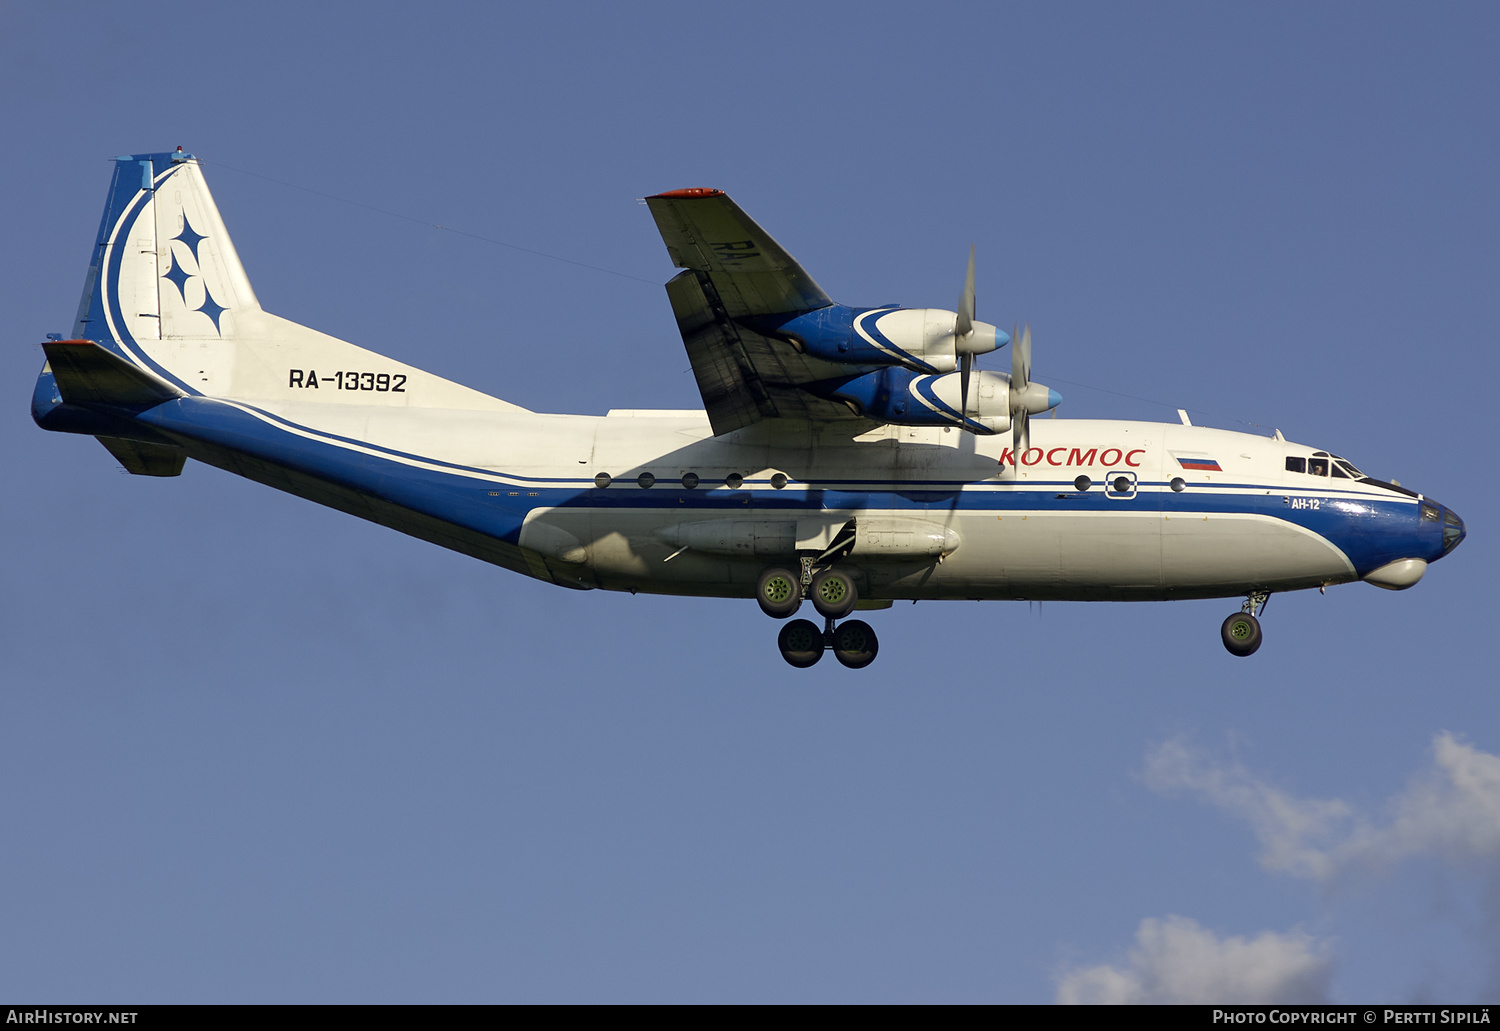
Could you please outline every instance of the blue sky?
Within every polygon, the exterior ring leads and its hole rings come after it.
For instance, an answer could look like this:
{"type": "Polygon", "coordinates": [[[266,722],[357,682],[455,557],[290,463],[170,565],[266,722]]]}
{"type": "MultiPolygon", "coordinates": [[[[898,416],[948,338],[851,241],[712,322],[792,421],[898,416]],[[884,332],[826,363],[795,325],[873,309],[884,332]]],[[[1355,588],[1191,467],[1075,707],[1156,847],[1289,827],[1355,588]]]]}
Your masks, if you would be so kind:
{"type": "Polygon", "coordinates": [[[3,320],[4,583],[0,612],[0,996],[55,1001],[1012,1001],[1250,997],[1346,1001],[1497,1000],[1500,990],[1500,727],[1492,669],[1493,476],[1500,14],[1486,4],[396,5],[188,5],[0,5],[0,127],[7,142],[3,320]],[[1232,601],[1135,604],[930,603],[872,614],[883,648],[870,670],[791,670],[774,653],[774,627],[747,602],[579,594],[547,587],[195,464],[175,481],[128,477],[93,440],[39,432],[26,411],[44,333],[69,331],[114,154],[182,147],[197,154],[266,309],[543,412],[698,405],[661,283],[673,272],[640,196],[687,185],[725,188],[844,303],[953,306],[973,241],[981,319],[1033,325],[1035,377],[1065,394],[1060,416],[1194,420],[1318,445],[1433,496],[1465,517],[1470,539],[1408,593],[1358,586],[1271,598],[1261,652],[1235,661],[1217,640],[1232,601]]]}

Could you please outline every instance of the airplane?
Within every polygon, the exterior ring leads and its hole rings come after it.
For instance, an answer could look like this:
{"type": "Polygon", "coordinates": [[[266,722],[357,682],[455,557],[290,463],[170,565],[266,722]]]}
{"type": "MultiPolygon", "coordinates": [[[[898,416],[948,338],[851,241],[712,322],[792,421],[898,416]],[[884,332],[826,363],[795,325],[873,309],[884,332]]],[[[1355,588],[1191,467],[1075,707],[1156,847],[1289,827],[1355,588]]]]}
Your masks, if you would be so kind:
{"type": "Polygon", "coordinates": [[[1411,489],[1370,477],[1338,454],[1272,437],[1175,423],[1034,418],[1057,407],[1059,394],[1032,379],[1030,328],[1009,334],[976,319],[973,249],[957,310],[835,304],[793,257],[719,189],[678,189],[645,198],[677,273],[665,287],[702,396],[702,410],[612,410],[602,417],[536,413],[273,315],[261,309],[194,156],[178,150],[118,157],[71,339],[49,333],[31,410],[41,428],[95,436],[130,474],[175,477],[191,458],[534,578],[568,588],[753,599],[782,625],[777,648],[791,666],[810,667],[828,650],[847,668],[867,667],[880,647],[873,627],[850,614],[911,599],[1154,600],[1244,597],[1220,628],[1228,652],[1247,657],[1261,646],[1260,615],[1270,594],[1361,581],[1394,591],[1409,588],[1466,536],[1454,512],[1411,489]],[[1010,373],[976,369],[977,356],[1010,346],[1010,373]],[[791,619],[809,601],[821,620],[791,619]]]}

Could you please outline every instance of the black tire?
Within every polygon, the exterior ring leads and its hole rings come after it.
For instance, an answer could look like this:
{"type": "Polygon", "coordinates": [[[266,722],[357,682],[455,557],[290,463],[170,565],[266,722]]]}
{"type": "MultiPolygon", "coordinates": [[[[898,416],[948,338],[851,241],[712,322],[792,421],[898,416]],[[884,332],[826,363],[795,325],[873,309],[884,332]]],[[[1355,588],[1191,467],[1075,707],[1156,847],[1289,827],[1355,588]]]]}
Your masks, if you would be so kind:
{"type": "Polygon", "coordinates": [[[781,630],[778,636],[778,646],[782,656],[790,665],[800,668],[806,668],[815,664],[821,659],[825,646],[823,633],[815,623],[806,619],[797,619],[786,624],[781,630]]]}
{"type": "Polygon", "coordinates": [[[1243,612],[1231,614],[1222,624],[1221,635],[1225,647],[1232,655],[1246,657],[1256,652],[1262,643],[1262,632],[1259,621],[1255,616],[1243,612]]]}
{"type": "Polygon", "coordinates": [[[763,572],[757,584],[756,597],[762,611],[773,618],[784,619],[796,612],[802,602],[800,578],[788,569],[772,566],[763,572]]]}
{"type": "Polygon", "coordinates": [[[833,633],[832,645],[835,658],[846,667],[853,669],[859,669],[869,665],[875,658],[878,653],[878,639],[873,629],[868,623],[857,619],[847,621],[837,626],[833,633]]]}
{"type": "Polygon", "coordinates": [[[812,578],[809,594],[818,613],[826,618],[839,619],[853,611],[859,598],[853,579],[845,572],[836,568],[822,570],[812,578]]]}

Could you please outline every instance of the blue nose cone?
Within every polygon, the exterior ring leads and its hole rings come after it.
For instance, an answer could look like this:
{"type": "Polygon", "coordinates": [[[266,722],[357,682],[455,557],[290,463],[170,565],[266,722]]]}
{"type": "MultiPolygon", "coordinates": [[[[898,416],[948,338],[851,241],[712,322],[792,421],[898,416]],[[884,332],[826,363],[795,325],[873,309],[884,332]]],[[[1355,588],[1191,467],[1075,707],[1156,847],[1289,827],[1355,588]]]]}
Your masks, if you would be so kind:
{"type": "Polygon", "coordinates": [[[1047,410],[1052,409],[1059,405],[1062,399],[1061,395],[1053,389],[1048,388],[1048,399],[1047,410]]]}

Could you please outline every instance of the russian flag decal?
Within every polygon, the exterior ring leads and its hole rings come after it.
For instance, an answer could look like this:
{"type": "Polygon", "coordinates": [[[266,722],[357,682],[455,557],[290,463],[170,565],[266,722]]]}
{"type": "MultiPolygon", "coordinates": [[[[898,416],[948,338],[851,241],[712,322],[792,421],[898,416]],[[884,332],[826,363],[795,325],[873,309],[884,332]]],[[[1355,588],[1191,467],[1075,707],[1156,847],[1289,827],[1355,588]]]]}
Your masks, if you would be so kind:
{"type": "Polygon", "coordinates": [[[1199,456],[1184,457],[1176,456],[1179,463],[1183,469],[1201,471],[1222,471],[1217,461],[1207,457],[1199,456]]]}

